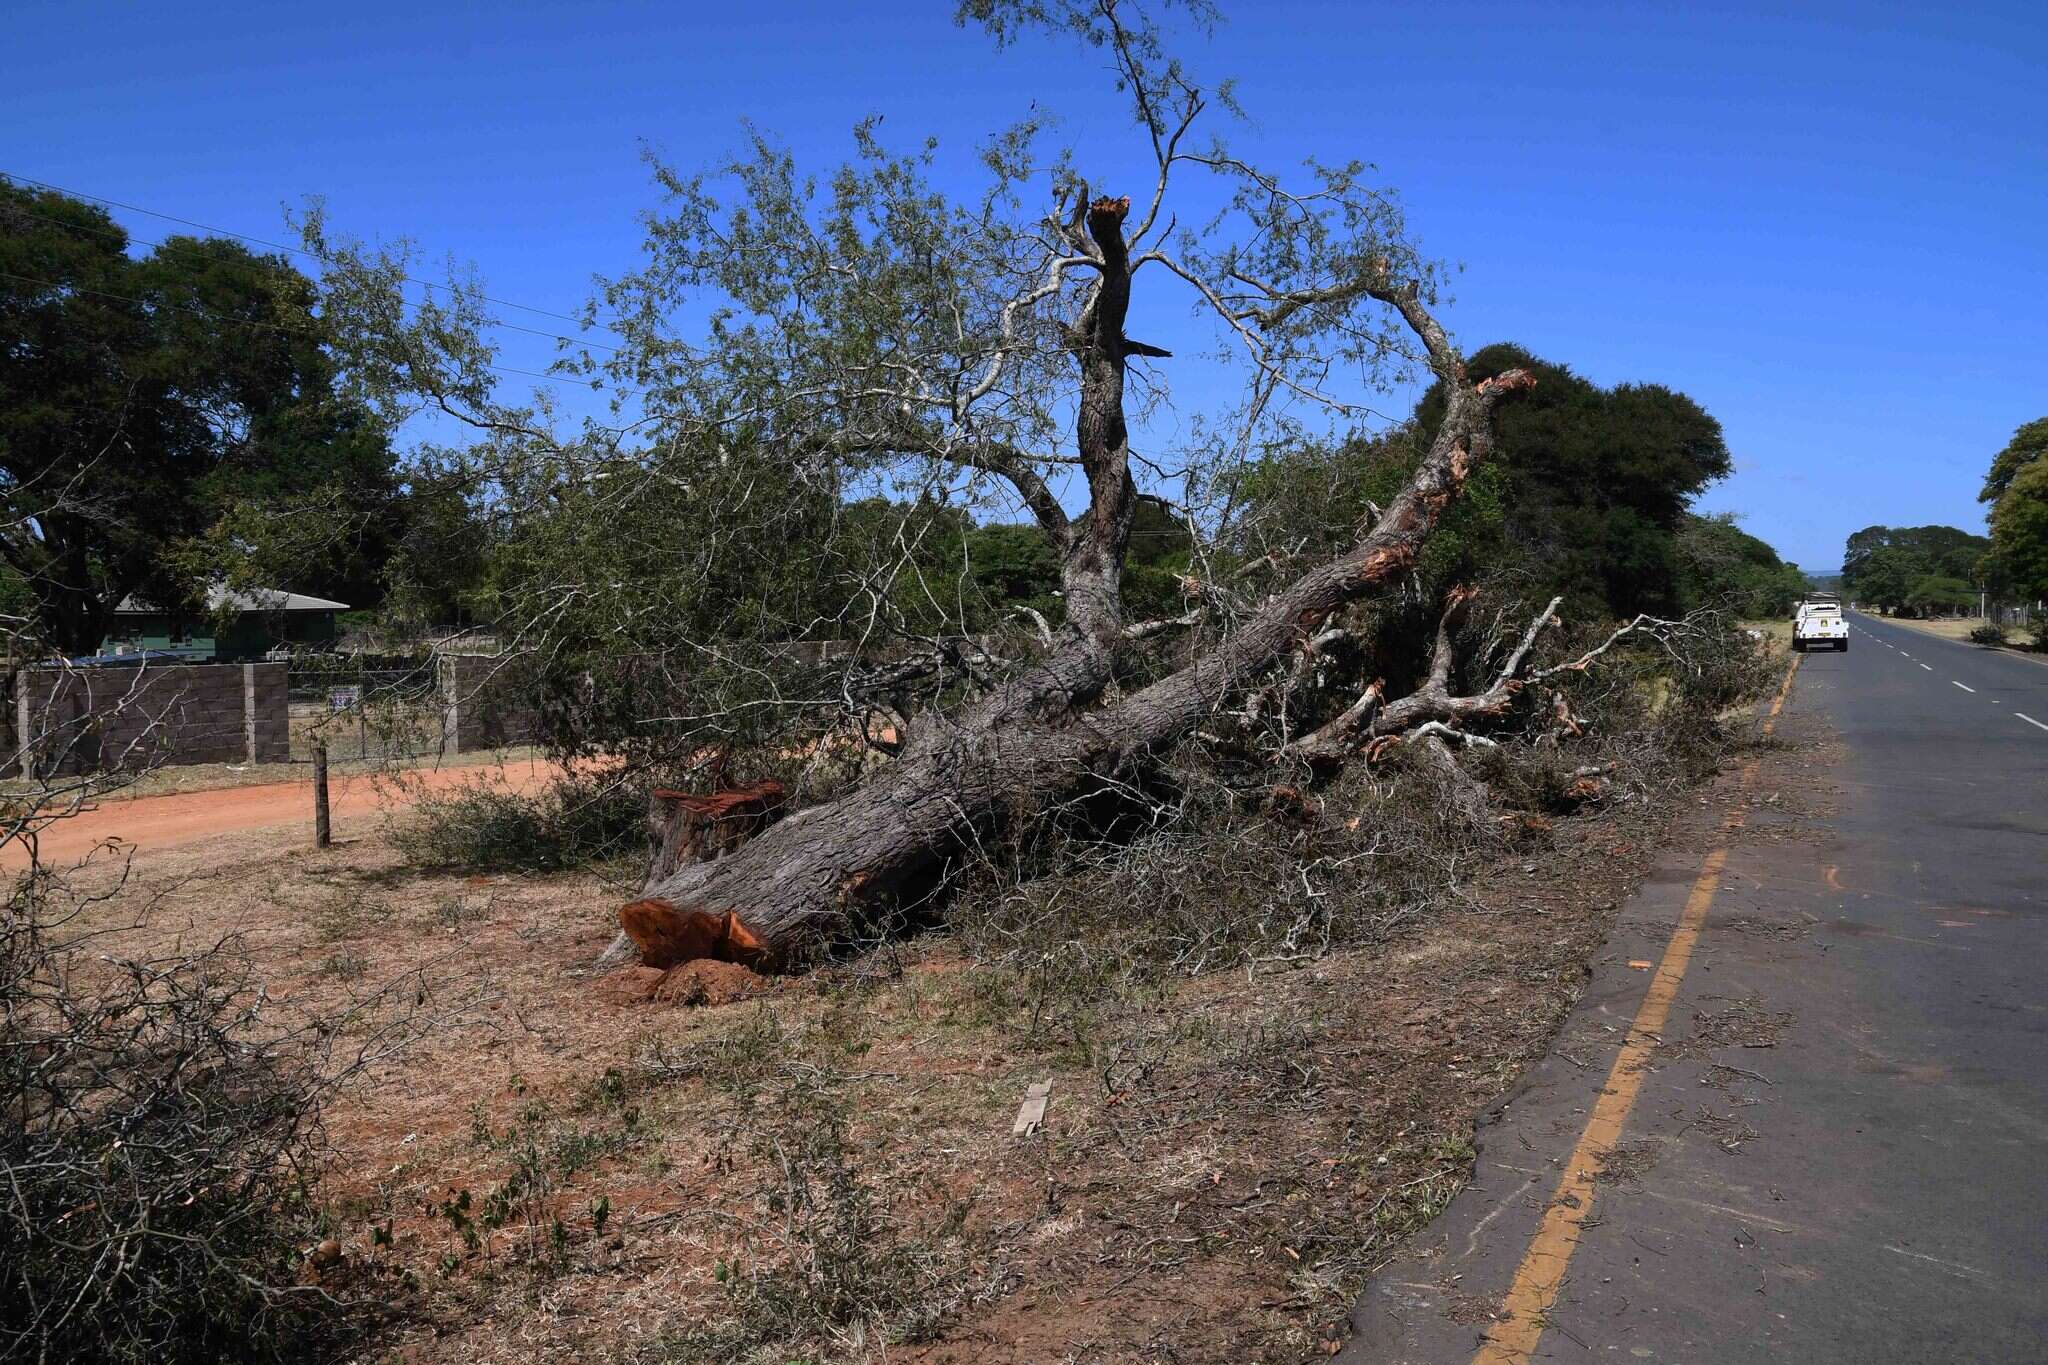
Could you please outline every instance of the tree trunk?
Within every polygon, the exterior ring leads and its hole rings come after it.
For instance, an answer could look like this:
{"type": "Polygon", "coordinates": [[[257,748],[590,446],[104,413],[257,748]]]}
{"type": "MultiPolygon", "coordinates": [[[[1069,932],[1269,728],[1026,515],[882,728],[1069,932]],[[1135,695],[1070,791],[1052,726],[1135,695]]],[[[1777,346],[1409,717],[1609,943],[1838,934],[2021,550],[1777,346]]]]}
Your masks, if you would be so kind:
{"type": "MultiPolygon", "coordinates": [[[[1495,401],[1534,382],[1518,370],[1474,386],[1411,292],[1385,291],[1426,340],[1452,395],[1443,424],[1409,484],[1351,551],[1316,568],[1267,600],[1246,622],[1191,665],[1119,701],[1087,711],[1110,678],[1114,644],[1122,636],[1116,584],[1133,501],[1124,457],[1120,354],[1112,365],[1101,354],[1121,348],[1122,300],[1106,285],[1077,327],[1083,372],[1081,446],[1091,469],[1092,505],[1063,548],[1073,617],[1047,656],[959,713],[925,716],[899,759],[853,794],[794,814],[727,856],[679,867],[650,883],[633,908],[636,921],[723,927],[705,939],[758,966],[790,966],[844,932],[871,905],[938,873],[1003,812],[1068,794],[1133,757],[1182,736],[1285,655],[1313,638],[1337,608],[1389,585],[1405,572],[1489,445],[1489,416],[1495,401]]],[[[1123,214],[1114,201],[1097,200],[1088,221],[1098,240],[1123,214]]],[[[612,966],[631,957],[635,940],[622,933],[601,961],[612,966]]]]}

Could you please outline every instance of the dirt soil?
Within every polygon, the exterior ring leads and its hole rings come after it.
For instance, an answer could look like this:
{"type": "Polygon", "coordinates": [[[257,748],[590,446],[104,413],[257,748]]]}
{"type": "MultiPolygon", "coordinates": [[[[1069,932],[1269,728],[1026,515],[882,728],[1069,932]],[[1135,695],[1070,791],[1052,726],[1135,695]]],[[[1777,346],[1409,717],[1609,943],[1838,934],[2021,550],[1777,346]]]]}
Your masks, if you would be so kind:
{"type": "MultiPolygon", "coordinates": [[[[49,826],[40,837],[41,857],[59,863],[81,857],[111,839],[151,851],[230,834],[293,825],[309,843],[312,820],[312,780],[310,766],[263,765],[287,773],[290,779],[240,785],[201,785],[142,795],[128,787],[77,815],[49,826]]],[[[426,791],[444,792],[472,782],[502,783],[517,791],[542,785],[554,770],[534,756],[523,756],[400,770],[330,770],[330,814],[337,831],[347,822],[406,805],[426,791]]],[[[18,843],[0,847],[0,870],[26,866],[26,852],[18,843]]],[[[177,781],[176,773],[214,774],[222,764],[152,773],[157,782],[177,781]]]]}
{"type": "Polygon", "coordinates": [[[125,804],[124,830],[159,819],[121,894],[99,914],[143,917],[123,938],[129,950],[238,935],[273,997],[287,1008],[331,1012],[379,990],[432,1025],[328,1115],[334,1161],[320,1192],[348,1266],[409,1284],[394,1325],[351,1358],[435,1362],[589,1361],[1224,1362],[1303,1360],[1334,1351],[1357,1285],[1468,1178],[1473,1122],[1549,1044],[1618,905],[1643,876],[1669,817],[1614,813],[1557,821],[1541,847],[1471,872],[1456,908],[1395,923],[1367,947],[1184,979],[1100,999],[1085,982],[1040,982],[966,961],[937,933],[799,979],[769,980],[721,963],[599,977],[590,971],[635,876],[461,877],[408,870],[364,813],[335,848],[316,854],[297,822],[306,790],[296,786],[125,804]],[[174,844],[225,816],[248,802],[295,825],[174,844]],[[836,1317],[828,1355],[788,1350],[777,1333],[812,1310],[836,1317]],[[1035,1133],[1011,1132],[1027,1087],[1048,1080],[1051,1100],[1035,1133]],[[868,1324],[884,1318],[919,1341],[888,1341],[868,1324]]]}

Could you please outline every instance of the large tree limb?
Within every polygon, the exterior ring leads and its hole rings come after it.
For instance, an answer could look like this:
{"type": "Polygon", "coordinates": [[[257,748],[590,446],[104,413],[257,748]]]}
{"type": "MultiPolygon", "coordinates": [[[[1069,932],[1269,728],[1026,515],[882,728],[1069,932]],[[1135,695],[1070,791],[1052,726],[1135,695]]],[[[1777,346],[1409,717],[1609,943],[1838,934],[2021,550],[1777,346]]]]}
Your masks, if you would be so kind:
{"type": "MultiPolygon", "coordinates": [[[[1084,315],[1081,450],[1091,483],[1091,508],[1067,555],[1070,625],[1057,645],[987,697],[956,714],[934,717],[896,762],[850,796],[797,813],[728,857],[684,867],[647,888],[647,897],[692,913],[735,917],[766,963],[797,961],[810,946],[844,931],[868,904],[943,870],[980,828],[1017,803],[1065,793],[1130,758],[1184,734],[1281,659],[1317,636],[1340,606],[1398,582],[1490,446],[1490,415],[1497,402],[1535,382],[1521,370],[1470,385],[1453,353],[1442,368],[1454,376],[1442,425],[1406,487],[1349,551],[1309,571],[1261,604],[1244,622],[1191,665],[1093,713],[1077,709],[1106,685],[1113,650],[1122,635],[1115,587],[1133,503],[1120,401],[1120,339],[1129,286],[1119,227],[1128,206],[1121,201],[1095,200],[1087,224],[1105,258],[1104,280],[1084,315]],[[1076,610],[1073,588],[1094,574],[1106,581],[1107,592],[1076,610]]],[[[1410,293],[1402,313],[1435,354],[1448,343],[1410,293]]],[[[631,950],[616,944],[612,961],[631,950]]]]}
{"type": "Polygon", "coordinates": [[[1453,589],[1437,625],[1428,677],[1414,692],[1382,706],[1383,685],[1377,681],[1342,714],[1286,749],[1285,756],[1312,763],[1340,763],[1371,741],[1413,729],[1502,713],[1527,682],[1518,676],[1542,629],[1552,621],[1562,598],[1553,598],[1529,625],[1486,690],[1461,697],[1450,692],[1450,680],[1455,661],[1453,632],[1474,594],[1468,589],[1453,589]]]}

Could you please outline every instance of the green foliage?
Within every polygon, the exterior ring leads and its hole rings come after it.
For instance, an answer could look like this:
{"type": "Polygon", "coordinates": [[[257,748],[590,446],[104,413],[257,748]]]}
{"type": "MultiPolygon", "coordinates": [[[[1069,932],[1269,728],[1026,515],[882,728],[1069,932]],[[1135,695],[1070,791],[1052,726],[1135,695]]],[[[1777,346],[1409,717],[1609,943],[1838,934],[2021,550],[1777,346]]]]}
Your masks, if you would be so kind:
{"type": "Polygon", "coordinates": [[[1188,609],[1180,579],[1192,569],[1196,542],[1188,526],[1158,501],[1143,497],[1134,514],[1122,585],[1127,619],[1138,621],[1176,615],[1188,609]]]}
{"type": "Polygon", "coordinates": [[[2048,456],[2048,416],[2024,424],[2017,429],[2008,443],[1994,458],[1979,494],[1979,501],[1989,503],[1998,502],[2025,468],[2048,456]]]}
{"type": "Polygon", "coordinates": [[[1916,581],[1906,598],[1906,607],[1922,615],[1955,614],[1975,605],[1976,593],[1967,581],[1957,578],[1929,573],[1916,581]]]}
{"type": "Polygon", "coordinates": [[[1935,525],[1911,528],[1869,527],[1852,534],[1847,541],[1842,576],[1845,590],[1856,600],[1892,613],[1904,608],[1918,609],[1912,601],[1916,588],[1930,578],[1961,580],[1966,586],[1983,580],[1986,556],[1992,547],[1990,539],[1947,526],[1935,525]]]}
{"type": "Polygon", "coordinates": [[[1991,517],[1993,542],[1999,567],[2009,576],[2013,587],[2025,598],[2037,600],[2048,596],[2048,455],[2037,457],[2014,473],[1995,505],[1991,517]]]}
{"type": "Polygon", "coordinates": [[[371,591],[386,533],[381,519],[396,489],[385,428],[367,409],[341,395],[313,284],[279,256],[260,256],[229,240],[173,237],[137,260],[127,255],[128,237],[101,208],[0,180],[0,478],[6,502],[0,557],[32,591],[43,631],[67,650],[95,648],[113,605],[133,592],[175,609],[189,607],[241,544],[263,538],[264,520],[249,509],[269,508],[291,543],[279,560],[294,567],[290,588],[319,593],[371,591]]]}
{"type": "MultiPolygon", "coordinates": [[[[1516,576],[1536,594],[1561,593],[1571,615],[1627,616],[1643,610],[1673,615],[1702,593],[1765,591],[1759,579],[1779,567],[1775,554],[1738,531],[1694,533],[1690,560],[1680,541],[1695,521],[1685,510],[1696,493],[1728,472],[1729,460],[1718,423],[1687,396],[1657,385],[1622,385],[1607,390],[1510,344],[1475,352],[1469,368],[1480,379],[1520,365],[1538,374],[1537,388],[1498,410],[1493,459],[1478,469],[1429,542],[1417,571],[1427,600],[1454,583],[1497,573],[1516,576]],[[1758,569],[1737,584],[1715,567],[1724,558],[1758,569]]],[[[1248,554],[1283,545],[1327,554],[1346,544],[1410,476],[1444,410],[1439,385],[1426,392],[1410,422],[1386,434],[1354,437],[1334,449],[1299,443],[1274,449],[1228,484],[1240,508],[1237,548],[1248,554]]]]}
{"type": "Polygon", "coordinates": [[[1770,546],[1740,529],[1731,513],[1708,517],[1687,513],[1682,520],[1677,538],[1684,600],[1692,606],[1716,606],[1749,620],[1789,616],[1800,597],[1808,590],[1807,578],[1796,566],[1784,562],[1770,546]]]}
{"type": "MultiPolygon", "coordinates": [[[[1672,616],[1684,607],[1683,568],[1675,539],[1690,500],[1732,468],[1719,423],[1688,396],[1661,385],[1628,383],[1604,390],[1562,365],[1542,360],[1516,345],[1496,343],[1472,354],[1467,367],[1480,380],[1519,366],[1536,374],[1537,386],[1495,415],[1494,461],[1501,474],[1505,537],[1540,589],[1564,594],[1568,611],[1628,616],[1644,611],[1672,616]]],[[[1413,423],[1421,433],[1432,433],[1442,420],[1444,397],[1437,384],[1421,400],[1413,423]]]]}
{"type": "Polygon", "coordinates": [[[995,623],[1002,607],[1028,607],[1045,615],[1050,623],[1058,624],[1063,615],[1059,601],[1060,567],[1059,554],[1042,528],[1027,524],[1000,524],[972,529],[965,537],[963,562],[987,610],[975,614],[970,624],[984,628],[995,623]]]}
{"type": "Polygon", "coordinates": [[[401,637],[415,635],[433,626],[469,623],[476,618],[479,602],[489,590],[494,540],[485,510],[470,497],[471,477],[464,460],[433,449],[415,452],[407,463],[402,522],[383,569],[382,619],[401,637]]]}
{"type": "MultiPolygon", "coordinates": [[[[876,118],[857,125],[842,163],[814,168],[760,134],[701,171],[658,164],[642,258],[601,287],[607,340],[558,366],[614,399],[613,424],[563,421],[540,396],[523,408],[496,400],[486,301],[473,279],[457,278],[422,302],[404,292],[419,267],[409,244],[374,250],[330,237],[317,211],[303,225],[308,246],[327,262],[322,313],[348,360],[346,393],[383,415],[423,401],[484,433],[462,460],[464,501],[490,545],[480,558],[403,557],[404,602],[416,620],[436,593],[544,660],[544,680],[582,736],[692,750],[780,742],[785,731],[948,705],[1034,647],[1022,641],[991,659],[960,638],[1018,625],[1020,606],[1062,622],[1055,549],[1071,579],[1095,587],[1129,531],[1120,614],[1132,621],[1183,614],[1193,535],[1154,506],[1127,528],[1124,441],[1077,453],[1076,330],[1106,277],[1078,208],[1096,197],[1070,149],[1047,145],[1051,120],[1034,111],[980,143],[981,182],[956,195],[929,139],[892,147],[876,118]],[[793,643],[824,640],[857,644],[833,678],[793,643]],[[1090,480],[1097,499],[1087,535],[1043,534],[1015,523],[1065,528],[1090,480]],[[447,592],[443,571],[482,559],[484,571],[447,592]]],[[[1400,203],[1361,162],[1311,161],[1297,193],[1202,130],[1203,155],[1169,157],[1157,204],[1138,198],[1123,225],[1132,252],[1159,265],[1134,278],[1141,295],[1196,304],[1237,359],[1238,382],[1203,383],[1200,411],[1166,417],[1173,367],[1132,359],[1141,479],[1154,489],[1206,488],[1209,472],[1296,421],[1334,370],[1367,385],[1412,374],[1421,357],[1408,324],[1370,290],[1329,287],[1386,271],[1432,304],[1440,271],[1410,241],[1400,203]],[[1270,309],[1247,356],[1246,280],[1280,298],[1314,290],[1314,305],[1270,309]]],[[[1003,42],[1046,28],[1103,48],[1145,147],[1195,146],[1181,120],[1235,109],[1227,86],[1202,87],[1172,59],[1145,8],[991,1],[963,13],[1003,42]]]]}
{"type": "MultiPolygon", "coordinates": [[[[1410,424],[1382,434],[1355,434],[1340,444],[1298,443],[1282,446],[1231,475],[1226,487],[1238,511],[1227,538],[1231,552],[1243,559],[1274,550],[1318,559],[1344,550],[1410,479],[1426,448],[1410,424]]],[[[1508,479],[1495,464],[1474,471],[1462,498],[1447,509],[1438,528],[1425,545],[1416,573],[1430,599],[1452,584],[1498,569],[1508,550],[1504,501],[1508,479]]]]}

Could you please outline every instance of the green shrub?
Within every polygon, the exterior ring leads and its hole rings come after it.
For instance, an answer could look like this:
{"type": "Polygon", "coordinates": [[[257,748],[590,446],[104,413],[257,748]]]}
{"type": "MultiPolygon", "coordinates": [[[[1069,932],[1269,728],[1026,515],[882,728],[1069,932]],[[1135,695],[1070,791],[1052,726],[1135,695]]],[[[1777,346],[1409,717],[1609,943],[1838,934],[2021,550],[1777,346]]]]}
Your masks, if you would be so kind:
{"type": "Polygon", "coordinates": [[[393,833],[393,842],[408,861],[422,867],[486,871],[550,872],[571,869],[615,858],[644,853],[646,846],[646,798],[637,784],[605,777],[565,774],[534,793],[518,792],[501,782],[480,779],[444,794],[426,794],[393,833]]]}
{"type": "Polygon", "coordinates": [[[1971,642],[1983,646],[2001,646],[2007,644],[2007,633],[2001,625],[1988,622],[1973,629],[1968,637],[1971,642]]]}

